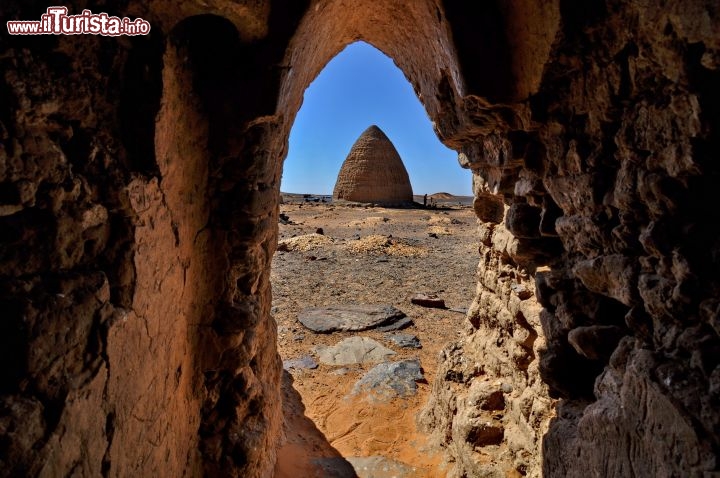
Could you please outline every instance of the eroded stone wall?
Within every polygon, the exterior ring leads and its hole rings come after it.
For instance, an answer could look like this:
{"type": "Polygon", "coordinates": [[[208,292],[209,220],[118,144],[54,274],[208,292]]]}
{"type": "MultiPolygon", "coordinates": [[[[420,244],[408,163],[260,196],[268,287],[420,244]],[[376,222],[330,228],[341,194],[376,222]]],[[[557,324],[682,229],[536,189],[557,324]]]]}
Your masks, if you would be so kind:
{"type": "MultiPolygon", "coordinates": [[[[275,327],[270,315],[269,261],[275,246],[277,195],[280,164],[267,158],[276,141],[272,112],[278,92],[279,70],[272,70],[284,53],[294,16],[273,17],[268,6],[218,8],[233,21],[211,14],[216,9],[204,4],[176,11],[161,3],[69,5],[70,14],[88,7],[97,13],[141,15],[153,25],[151,36],[130,38],[79,36],[7,37],[2,42],[0,197],[0,301],[3,309],[0,432],[1,476],[267,476],[273,468],[280,423],[280,364],[275,345],[275,327]],[[269,27],[280,29],[278,44],[256,41],[269,27]],[[219,51],[235,47],[230,69],[219,51]]],[[[0,9],[3,19],[40,19],[40,7],[5,3],[0,9]]]]}
{"type": "MultiPolygon", "coordinates": [[[[560,3],[560,27],[539,89],[528,98],[530,128],[509,128],[500,136],[489,135],[466,147],[463,162],[476,173],[476,210],[480,219],[481,256],[478,296],[470,313],[467,337],[445,350],[445,384],[435,383],[435,399],[422,418],[431,428],[440,425],[439,441],[447,446],[458,476],[483,474],[483,454],[502,443],[474,430],[497,426],[512,436],[525,429],[526,444],[542,453],[542,468],[518,468],[523,474],[553,476],[699,476],[718,467],[717,386],[718,317],[716,276],[718,224],[715,209],[705,207],[717,178],[718,95],[710,85],[718,81],[718,12],[706,2],[682,2],[643,6],[632,2],[560,3]],[[542,432],[533,413],[547,405],[547,400],[523,401],[516,384],[525,385],[535,398],[545,386],[511,379],[523,368],[513,354],[526,336],[526,324],[544,336],[545,345],[533,349],[551,396],[561,400],[544,436],[531,434],[525,423],[542,432]],[[512,296],[518,266],[535,276],[537,298],[544,307],[539,316],[517,314],[517,299],[512,296]],[[505,408],[501,420],[488,421],[492,393],[498,393],[506,381],[505,408]],[[514,257],[507,245],[516,240],[523,252],[514,257]],[[511,260],[503,267],[494,266],[506,250],[511,260]],[[516,239],[504,240],[506,228],[516,239]]],[[[522,104],[512,108],[521,117],[522,104]]]]}

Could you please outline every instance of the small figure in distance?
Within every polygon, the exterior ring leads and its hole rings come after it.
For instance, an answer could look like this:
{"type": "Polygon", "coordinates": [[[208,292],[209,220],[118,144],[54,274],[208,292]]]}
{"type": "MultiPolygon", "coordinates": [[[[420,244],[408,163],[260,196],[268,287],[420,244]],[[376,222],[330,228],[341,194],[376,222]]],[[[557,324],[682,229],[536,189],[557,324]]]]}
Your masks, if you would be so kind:
{"type": "Polygon", "coordinates": [[[427,207],[427,194],[424,195],[423,203],[423,207],[427,207]]]}

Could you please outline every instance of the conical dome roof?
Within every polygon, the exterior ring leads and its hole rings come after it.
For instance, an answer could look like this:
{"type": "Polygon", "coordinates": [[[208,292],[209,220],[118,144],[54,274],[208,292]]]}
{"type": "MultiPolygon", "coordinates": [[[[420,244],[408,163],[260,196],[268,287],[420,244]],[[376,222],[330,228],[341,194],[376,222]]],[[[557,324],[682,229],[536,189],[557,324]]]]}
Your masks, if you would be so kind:
{"type": "Polygon", "coordinates": [[[391,205],[399,205],[413,202],[413,195],[408,174],[400,157],[393,144],[379,127],[372,125],[363,132],[352,147],[340,170],[333,193],[333,199],[360,202],[367,202],[391,205]]]}

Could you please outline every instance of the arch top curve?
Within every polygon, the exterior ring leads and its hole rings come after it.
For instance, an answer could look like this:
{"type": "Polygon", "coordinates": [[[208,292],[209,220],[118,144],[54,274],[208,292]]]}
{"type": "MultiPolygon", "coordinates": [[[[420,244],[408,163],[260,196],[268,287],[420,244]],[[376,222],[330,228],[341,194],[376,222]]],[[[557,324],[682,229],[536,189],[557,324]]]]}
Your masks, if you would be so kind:
{"type": "Polygon", "coordinates": [[[346,0],[319,0],[311,4],[294,35],[287,50],[284,63],[287,69],[283,79],[278,102],[278,111],[283,113],[291,124],[302,103],[304,91],[330,61],[349,45],[361,41],[371,45],[390,58],[403,73],[412,86],[430,117],[435,118],[440,112],[442,99],[437,96],[438,85],[449,82],[455,95],[459,95],[464,91],[448,24],[443,21],[442,6],[435,0],[377,2],[353,2],[346,0]]]}

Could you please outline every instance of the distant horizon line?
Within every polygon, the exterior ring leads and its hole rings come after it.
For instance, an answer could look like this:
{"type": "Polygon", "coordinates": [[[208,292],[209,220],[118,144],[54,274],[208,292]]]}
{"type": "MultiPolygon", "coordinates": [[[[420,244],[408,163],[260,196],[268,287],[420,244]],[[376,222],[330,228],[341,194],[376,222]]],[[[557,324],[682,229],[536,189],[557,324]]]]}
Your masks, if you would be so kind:
{"type": "MultiPolygon", "coordinates": [[[[429,196],[442,194],[446,194],[451,195],[455,197],[475,197],[472,195],[466,195],[451,193],[444,191],[438,191],[433,193],[428,193],[417,194],[413,192],[413,196],[422,196],[426,194],[429,196]]],[[[306,195],[321,196],[332,196],[334,193],[320,193],[312,192],[314,193],[303,192],[301,193],[285,191],[280,191],[280,194],[301,195],[308,194],[306,195]]]]}

